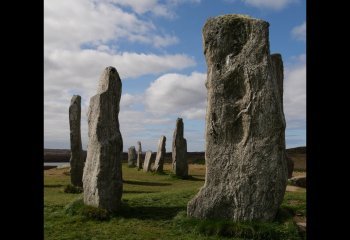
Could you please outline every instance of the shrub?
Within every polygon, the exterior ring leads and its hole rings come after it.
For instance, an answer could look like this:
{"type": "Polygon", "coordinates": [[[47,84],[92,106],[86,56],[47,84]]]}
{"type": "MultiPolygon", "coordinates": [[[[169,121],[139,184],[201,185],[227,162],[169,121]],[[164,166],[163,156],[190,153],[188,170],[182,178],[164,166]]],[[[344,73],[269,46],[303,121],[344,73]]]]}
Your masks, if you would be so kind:
{"type": "Polygon", "coordinates": [[[110,216],[109,212],[107,210],[91,206],[89,206],[85,205],[82,211],[82,215],[87,218],[90,219],[102,221],[109,220],[110,216]]]}
{"type": "Polygon", "coordinates": [[[68,204],[65,208],[65,213],[69,215],[74,215],[81,214],[82,210],[84,207],[83,199],[81,198],[78,199],[68,204]]]}
{"type": "Polygon", "coordinates": [[[69,215],[80,215],[86,218],[86,219],[102,221],[109,220],[110,218],[110,214],[107,210],[91,206],[85,205],[82,198],[80,198],[68,204],[65,208],[65,213],[69,215]]]}
{"type": "Polygon", "coordinates": [[[75,194],[84,192],[83,191],[83,188],[78,186],[75,186],[71,184],[69,184],[64,188],[64,192],[67,193],[71,193],[75,194]]]}

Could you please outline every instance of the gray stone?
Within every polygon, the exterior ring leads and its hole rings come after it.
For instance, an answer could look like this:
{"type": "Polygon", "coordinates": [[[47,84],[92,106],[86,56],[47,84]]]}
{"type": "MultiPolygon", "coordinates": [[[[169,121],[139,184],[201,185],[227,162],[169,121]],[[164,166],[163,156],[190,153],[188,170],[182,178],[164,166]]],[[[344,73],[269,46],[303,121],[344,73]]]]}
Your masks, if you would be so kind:
{"type": "Polygon", "coordinates": [[[189,216],[204,219],[214,218],[229,219],[234,221],[273,220],[283,199],[287,182],[287,165],[285,159],[285,123],[280,89],[270,54],[268,32],[269,23],[243,15],[236,15],[232,14],[212,18],[207,21],[202,31],[203,35],[204,52],[208,68],[206,84],[207,92],[206,133],[206,150],[205,154],[206,166],[206,172],[205,183],[196,196],[188,203],[187,212],[189,216]]]}
{"type": "Polygon", "coordinates": [[[137,156],[135,147],[133,146],[131,146],[128,150],[128,167],[135,167],[136,165],[137,156]]]}
{"type": "Polygon", "coordinates": [[[136,163],[137,169],[142,169],[143,164],[142,161],[142,151],[141,142],[139,141],[136,143],[138,144],[137,157],[137,165],[136,163]]]}
{"type": "Polygon", "coordinates": [[[70,136],[71,155],[70,160],[70,164],[71,170],[70,168],[71,184],[73,185],[82,187],[83,185],[82,179],[84,166],[84,158],[82,150],[81,133],[81,97],[78,95],[74,95],[71,100],[69,111],[70,136]]]}
{"type": "Polygon", "coordinates": [[[160,173],[163,172],[163,168],[164,160],[166,152],[166,138],[165,136],[161,136],[158,142],[158,149],[154,166],[153,170],[160,173]]]}
{"type": "Polygon", "coordinates": [[[122,83],[117,70],[113,67],[107,67],[102,74],[99,83],[97,94],[91,98],[88,113],[88,133],[89,139],[87,153],[87,157],[84,169],[83,179],[84,199],[85,204],[105,209],[109,211],[115,211],[119,208],[123,189],[122,176],[122,167],[121,162],[122,158],[123,146],[122,136],[119,129],[119,109],[122,87],[122,83]]]}
{"type": "Polygon", "coordinates": [[[288,171],[288,179],[292,178],[294,167],[294,162],[291,157],[290,158],[286,152],[286,159],[288,171]]]}
{"type": "Polygon", "coordinates": [[[151,163],[152,163],[151,161],[152,151],[147,151],[145,155],[145,159],[143,165],[143,171],[145,172],[149,172],[151,169],[151,163]]]}
{"type": "Polygon", "coordinates": [[[173,136],[172,149],[172,160],[173,172],[178,176],[182,177],[186,177],[188,176],[188,172],[187,151],[187,142],[185,138],[183,137],[184,135],[184,126],[182,118],[178,118],[176,122],[176,125],[173,136]]]}
{"type": "MultiPolygon", "coordinates": [[[[284,75],[283,68],[284,70],[282,58],[281,54],[271,54],[271,59],[273,70],[273,72],[277,81],[279,97],[282,104],[281,107],[283,112],[283,98],[284,86],[283,88],[284,75]]],[[[284,158],[287,163],[288,173],[288,178],[291,178],[294,168],[294,163],[292,159],[287,155],[286,150],[284,153],[285,157],[284,158]]],[[[282,134],[283,134],[282,138],[284,142],[283,144],[285,145],[285,133],[284,130],[282,134]]]]}

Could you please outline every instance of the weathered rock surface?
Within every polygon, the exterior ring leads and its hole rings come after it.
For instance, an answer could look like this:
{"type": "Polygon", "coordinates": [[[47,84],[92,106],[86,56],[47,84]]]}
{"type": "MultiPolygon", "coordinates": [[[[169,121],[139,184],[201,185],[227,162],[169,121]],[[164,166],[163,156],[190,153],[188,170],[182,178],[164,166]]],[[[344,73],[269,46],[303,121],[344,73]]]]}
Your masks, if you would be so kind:
{"type": "Polygon", "coordinates": [[[143,166],[143,171],[145,172],[149,172],[151,169],[151,163],[152,163],[151,161],[152,151],[147,151],[145,155],[145,158],[143,166]]]}
{"type": "Polygon", "coordinates": [[[294,167],[294,162],[291,157],[290,158],[286,152],[286,159],[288,171],[288,179],[291,178],[292,178],[294,167]]]}
{"type": "Polygon", "coordinates": [[[71,155],[70,160],[70,164],[71,170],[70,168],[71,184],[73,185],[82,187],[83,185],[82,179],[84,166],[84,155],[82,150],[81,133],[81,97],[78,95],[74,95],[71,100],[69,111],[70,136],[71,155]]]}
{"type": "Polygon", "coordinates": [[[137,156],[135,147],[133,146],[131,146],[128,150],[128,166],[131,167],[135,167],[136,165],[137,156]]]}
{"type": "Polygon", "coordinates": [[[166,152],[166,138],[165,136],[161,136],[158,142],[158,148],[155,162],[153,170],[160,173],[163,172],[163,168],[164,160],[166,152]]]}
{"type": "Polygon", "coordinates": [[[119,122],[118,118],[120,101],[122,88],[122,83],[117,70],[113,67],[107,67],[102,74],[99,83],[97,94],[91,98],[88,113],[88,123],[89,127],[88,131],[89,139],[87,153],[87,157],[84,169],[83,181],[84,195],[84,204],[102,208],[111,211],[117,210],[120,204],[123,189],[122,178],[122,167],[121,163],[122,157],[123,143],[122,136],[119,129],[119,122]]]}
{"type": "MultiPolygon", "coordinates": [[[[271,59],[273,70],[273,72],[275,75],[277,82],[280,101],[282,103],[281,107],[283,112],[283,95],[284,89],[283,84],[284,76],[283,67],[283,63],[281,54],[271,54],[271,59]]],[[[288,178],[291,178],[294,168],[294,163],[292,159],[288,156],[286,150],[285,153],[285,161],[287,162],[288,174],[288,178]]],[[[284,146],[285,144],[285,134],[283,131],[283,136],[282,138],[284,142],[284,146]]]]}
{"type": "Polygon", "coordinates": [[[212,18],[207,21],[202,31],[203,35],[204,52],[208,68],[206,86],[208,92],[207,101],[206,124],[206,174],[205,183],[196,196],[188,203],[187,212],[189,216],[204,219],[213,218],[230,219],[236,221],[263,220],[273,220],[284,197],[287,181],[287,166],[285,158],[285,141],[284,136],[285,124],[281,94],[274,67],[270,56],[268,23],[248,16],[231,14],[212,18]]]}
{"type": "Polygon", "coordinates": [[[137,165],[136,163],[137,169],[142,169],[142,150],[141,143],[139,140],[137,143],[138,147],[137,154],[137,165]]]}
{"type": "Polygon", "coordinates": [[[187,151],[187,142],[185,138],[183,137],[184,135],[184,126],[182,118],[178,118],[176,122],[176,125],[173,136],[172,149],[172,160],[173,172],[178,176],[182,177],[186,177],[188,176],[188,172],[187,151]]]}

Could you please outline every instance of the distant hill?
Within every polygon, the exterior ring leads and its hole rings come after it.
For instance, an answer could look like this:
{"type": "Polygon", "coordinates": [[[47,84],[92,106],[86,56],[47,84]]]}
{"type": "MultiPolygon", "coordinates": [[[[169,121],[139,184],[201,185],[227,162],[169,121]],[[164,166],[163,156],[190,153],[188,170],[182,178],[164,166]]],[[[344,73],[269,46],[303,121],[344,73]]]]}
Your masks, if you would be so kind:
{"type": "MultiPolygon", "coordinates": [[[[70,150],[66,149],[44,149],[44,162],[69,162],[70,158],[70,150]]],[[[291,157],[294,162],[296,170],[306,170],[306,145],[301,147],[291,148],[286,150],[288,155],[291,157]]],[[[188,162],[192,163],[205,164],[205,152],[188,152],[188,162]]],[[[165,163],[171,163],[172,161],[171,152],[167,152],[165,158],[165,163]]],[[[122,162],[127,162],[128,155],[127,152],[124,152],[122,158],[122,162]]],[[[152,152],[152,159],[155,159],[156,155],[156,152],[152,152]]],[[[85,157],[86,158],[87,152],[83,150],[85,157]]],[[[144,152],[141,159],[144,159],[145,154],[144,152]]]]}
{"type": "MultiPolygon", "coordinates": [[[[67,149],[44,149],[44,162],[69,162],[70,158],[71,151],[67,149]]],[[[204,163],[204,152],[189,152],[188,155],[189,159],[189,163],[204,163]]],[[[167,152],[165,158],[165,162],[170,163],[172,162],[172,157],[171,152],[167,152]]],[[[128,157],[128,153],[124,151],[122,158],[122,162],[127,162],[128,157]]],[[[155,159],[156,155],[156,152],[152,152],[152,159],[155,159]]],[[[87,152],[83,150],[84,156],[86,159],[87,152]]],[[[145,155],[145,151],[142,155],[142,159],[144,159],[145,155]]]]}
{"type": "Polygon", "coordinates": [[[299,147],[291,148],[286,150],[288,154],[306,154],[306,146],[301,146],[303,147],[299,147]]]}
{"type": "Polygon", "coordinates": [[[304,147],[299,147],[287,149],[286,151],[288,155],[289,156],[291,157],[294,163],[294,170],[300,170],[305,171],[306,169],[306,157],[307,159],[306,152],[306,146],[302,146],[304,147]]]}

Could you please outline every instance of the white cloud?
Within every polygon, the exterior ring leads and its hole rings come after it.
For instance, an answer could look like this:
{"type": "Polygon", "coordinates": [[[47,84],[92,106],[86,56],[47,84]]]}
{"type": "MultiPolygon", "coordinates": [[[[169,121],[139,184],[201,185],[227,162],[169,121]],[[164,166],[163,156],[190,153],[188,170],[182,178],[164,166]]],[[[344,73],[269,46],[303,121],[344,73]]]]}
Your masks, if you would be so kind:
{"type": "Polygon", "coordinates": [[[88,43],[97,46],[105,44],[110,40],[127,39],[128,41],[152,44],[156,47],[162,47],[177,43],[178,39],[174,36],[165,35],[159,34],[156,27],[151,21],[141,20],[138,16],[133,13],[126,12],[117,6],[108,1],[76,0],[72,1],[68,0],[46,0],[44,3],[44,36],[45,48],[79,49],[82,43],[88,43]],[[160,45],[159,42],[165,42],[160,45]]]}
{"type": "Polygon", "coordinates": [[[168,115],[174,115],[187,117],[190,119],[201,119],[205,116],[206,96],[206,91],[205,84],[206,74],[195,72],[190,75],[175,74],[173,73],[163,75],[154,81],[146,91],[145,94],[145,105],[147,110],[153,113],[161,116],[168,115]]]}
{"type": "MultiPolygon", "coordinates": [[[[164,48],[180,41],[177,37],[167,33],[160,32],[150,19],[137,13],[126,10],[108,0],[73,0],[45,0],[44,5],[44,125],[45,147],[69,147],[69,133],[68,108],[73,94],[79,94],[82,98],[82,118],[81,122],[83,147],[86,148],[87,140],[87,119],[86,115],[90,97],[96,94],[96,89],[100,75],[105,67],[110,66],[116,67],[123,81],[129,78],[134,78],[149,74],[154,75],[176,70],[181,70],[195,65],[194,59],[184,54],[162,54],[126,52],[120,51],[120,40],[126,40],[130,42],[152,45],[157,48],[164,48]]],[[[150,125],[164,123],[167,118],[156,118],[139,110],[137,111],[132,108],[140,101],[140,96],[135,96],[123,92],[120,108],[125,110],[120,114],[120,121],[126,134],[138,133],[145,123],[150,125]]],[[[138,1],[138,5],[157,3],[152,11],[162,11],[157,1],[138,1]]],[[[138,12],[143,13],[139,8],[138,12]]]]}
{"type": "Polygon", "coordinates": [[[205,119],[206,112],[206,108],[204,107],[201,107],[197,108],[191,108],[187,110],[183,111],[182,115],[188,119],[205,119]]]}
{"type": "Polygon", "coordinates": [[[142,97],[143,96],[136,95],[132,95],[128,93],[124,93],[126,94],[122,94],[121,98],[120,105],[121,108],[125,108],[129,109],[130,108],[135,104],[136,104],[141,101],[142,97]]]}
{"type": "Polygon", "coordinates": [[[294,27],[291,32],[293,38],[297,40],[304,41],[306,41],[306,22],[304,21],[301,25],[294,27]]]}
{"type": "Polygon", "coordinates": [[[108,0],[120,6],[128,7],[132,8],[132,10],[138,14],[143,14],[148,12],[152,12],[154,14],[158,16],[166,16],[174,14],[168,9],[166,5],[162,4],[159,3],[159,0],[141,0],[143,1],[137,0],[108,0]]]}
{"type": "Polygon", "coordinates": [[[291,3],[296,2],[296,0],[240,0],[242,1],[248,5],[259,8],[265,9],[280,10],[284,8],[291,3]]]}
{"type": "Polygon", "coordinates": [[[305,54],[304,54],[297,57],[298,61],[295,65],[289,68],[285,69],[284,97],[284,111],[287,122],[287,128],[300,128],[305,127],[306,121],[306,71],[305,54]]]}
{"type": "Polygon", "coordinates": [[[175,44],[179,42],[179,39],[177,37],[173,36],[166,35],[163,37],[155,36],[153,40],[153,45],[158,48],[165,47],[169,45],[171,45],[175,44]]]}
{"type": "Polygon", "coordinates": [[[176,5],[188,3],[201,3],[201,0],[167,0],[168,3],[174,5],[176,5]]]}
{"type": "Polygon", "coordinates": [[[175,17],[174,9],[177,5],[189,3],[199,3],[202,1],[200,0],[168,0],[164,1],[156,0],[105,0],[108,2],[112,2],[120,6],[133,8],[131,9],[138,14],[143,14],[149,12],[150,12],[156,16],[160,16],[168,18],[172,18],[175,17]]]}
{"type": "Polygon", "coordinates": [[[89,49],[78,51],[74,51],[58,50],[46,51],[44,58],[45,84],[49,84],[60,83],[69,88],[85,85],[89,87],[95,86],[95,84],[99,76],[105,67],[111,65],[116,67],[122,79],[138,77],[147,74],[158,74],[167,71],[176,69],[179,70],[195,65],[195,61],[191,58],[183,54],[165,55],[145,54],[131,53],[127,52],[112,54],[89,49]]]}

